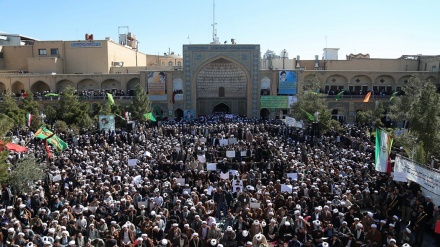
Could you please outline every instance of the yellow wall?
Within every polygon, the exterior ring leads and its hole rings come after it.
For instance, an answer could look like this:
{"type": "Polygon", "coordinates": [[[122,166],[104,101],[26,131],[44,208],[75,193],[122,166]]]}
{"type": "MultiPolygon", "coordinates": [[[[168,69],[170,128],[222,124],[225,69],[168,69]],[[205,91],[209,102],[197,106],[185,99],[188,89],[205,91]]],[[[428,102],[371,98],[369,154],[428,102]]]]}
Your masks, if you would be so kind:
{"type": "Polygon", "coordinates": [[[3,49],[4,58],[5,62],[5,70],[14,70],[21,71],[19,70],[28,71],[28,66],[27,59],[32,56],[32,52],[33,46],[4,46],[3,49]]]}
{"type": "Polygon", "coordinates": [[[352,60],[333,60],[325,61],[325,66],[326,70],[354,70],[377,71],[418,71],[418,60],[402,59],[354,59],[352,60]]]}
{"type": "Polygon", "coordinates": [[[29,72],[34,73],[55,73],[59,74],[63,73],[63,60],[57,57],[35,57],[33,58],[28,58],[28,62],[29,72]]]}
{"type": "Polygon", "coordinates": [[[98,41],[102,43],[102,47],[78,48],[71,48],[71,44],[75,41],[69,41],[65,43],[65,74],[86,73],[108,73],[111,65],[108,63],[107,46],[108,41],[98,41]]]}

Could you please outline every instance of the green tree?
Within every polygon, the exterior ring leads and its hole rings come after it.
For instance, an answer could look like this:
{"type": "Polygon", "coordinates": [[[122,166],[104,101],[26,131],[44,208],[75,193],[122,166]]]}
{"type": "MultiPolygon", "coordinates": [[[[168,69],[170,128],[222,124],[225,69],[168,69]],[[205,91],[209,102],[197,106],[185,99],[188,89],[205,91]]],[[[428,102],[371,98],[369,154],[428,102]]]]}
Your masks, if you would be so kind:
{"type": "Polygon", "coordinates": [[[40,117],[39,104],[34,99],[34,95],[33,93],[29,91],[27,97],[21,101],[21,108],[24,112],[25,115],[29,113],[32,114],[32,122],[30,128],[31,129],[35,130],[39,128],[40,127],[42,123],[40,117]]]}
{"type": "Polygon", "coordinates": [[[5,183],[8,179],[9,172],[8,171],[9,166],[6,162],[7,157],[9,153],[5,146],[10,140],[10,138],[6,137],[7,133],[13,128],[14,124],[13,120],[6,115],[4,114],[0,114],[0,183],[5,183]]]}
{"type": "Polygon", "coordinates": [[[313,115],[318,115],[318,121],[319,127],[322,132],[325,132],[331,128],[338,125],[337,121],[331,121],[331,114],[327,106],[324,94],[317,93],[322,87],[322,83],[315,74],[312,78],[308,79],[302,90],[297,93],[298,101],[291,106],[291,112],[292,116],[296,119],[301,119],[307,122],[311,122],[307,116],[304,112],[305,111],[313,115]]]}
{"type": "Polygon", "coordinates": [[[53,127],[55,131],[59,133],[59,132],[63,132],[67,130],[68,126],[65,122],[61,120],[57,120],[54,124],[53,127]]]}
{"type": "Polygon", "coordinates": [[[135,95],[131,103],[128,108],[133,120],[137,120],[144,121],[143,114],[148,113],[152,111],[151,105],[151,101],[150,101],[146,92],[143,87],[139,84],[137,84],[135,90],[135,95]]]}
{"type": "Polygon", "coordinates": [[[25,111],[23,110],[18,106],[16,98],[12,98],[12,93],[9,91],[3,98],[4,100],[2,104],[2,113],[3,113],[13,120],[14,126],[22,127],[25,126],[26,120],[25,115],[25,111]]]}
{"type": "Polygon", "coordinates": [[[52,124],[57,118],[57,116],[58,108],[55,106],[49,105],[44,108],[44,114],[46,115],[46,119],[48,123],[52,124]]]}
{"type": "MultiPolygon", "coordinates": [[[[432,82],[420,79],[420,77],[415,73],[409,80],[406,86],[402,89],[404,93],[402,96],[395,98],[390,109],[389,117],[395,121],[404,121],[405,123],[409,122],[408,129],[412,136],[418,140],[418,145],[424,148],[424,160],[428,160],[431,155],[439,156],[440,152],[439,148],[440,144],[440,96],[437,92],[437,88],[432,82]]],[[[411,147],[405,147],[408,149],[411,147]]]]}
{"type": "Polygon", "coordinates": [[[376,128],[380,128],[384,127],[384,125],[381,119],[382,119],[383,115],[384,117],[385,110],[383,106],[382,102],[377,102],[375,110],[373,112],[373,116],[374,118],[373,123],[373,127],[376,128]]]}
{"type": "Polygon", "coordinates": [[[361,110],[356,113],[356,120],[358,124],[358,125],[363,126],[368,126],[371,120],[371,116],[372,114],[371,110],[365,111],[364,111],[361,110]]]}
{"type": "Polygon", "coordinates": [[[29,158],[21,160],[12,167],[9,177],[9,184],[19,193],[28,193],[32,192],[33,187],[36,181],[39,180],[44,179],[46,166],[37,162],[36,158],[29,158]]]}
{"type": "Polygon", "coordinates": [[[59,102],[59,107],[58,114],[57,118],[64,121],[69,125],[74,124],[80,128],[89,128],[93,126],[93,121],[89,115],[89,105],[84,102],[80,102],[78,98],[74,93],[74,89],[71,87],[67,87],[63,92],[59,102]]]}

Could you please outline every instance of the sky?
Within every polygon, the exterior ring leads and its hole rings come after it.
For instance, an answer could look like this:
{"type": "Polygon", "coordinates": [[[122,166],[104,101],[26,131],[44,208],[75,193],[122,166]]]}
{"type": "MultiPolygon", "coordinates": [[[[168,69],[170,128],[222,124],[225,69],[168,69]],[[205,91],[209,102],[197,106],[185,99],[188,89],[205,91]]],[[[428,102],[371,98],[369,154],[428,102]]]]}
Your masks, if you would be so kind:
{"type": "MultiPolygon", "coordinates": [[[[238,44],[260,44],[261,53],[271,50],[278,54],[285,48],[291,59],[299,55],[302,60],[313,60],[315,55],[322,56],[323,48],[339,48],[339,59],[345,59],[345,54],[369,53],[372,58],[398,58],[402,55],[440,55],[439,47],[440,35],[439,29],[440,17],[438,13],[440,6],[440,0],[371,0],[365,1],[343,0],[215,0],[215,20],[217,24],[217,34],[221,43],[235,39],[238,44]]],[[[93,34],[96,41],[110,37],[117,42],[119,33],[125,33],[127,29],[137,36],[139,43],[139,51],[149,54],[163,54],[169,50],[182,55],[182,44],[209,44],[212,40],[213,0],[134,0],[128,1],[104,0],[45,0],[41,1],[29,0],[0,0],[1,17],[0,32],[19,34],[41,40],[83,40],[86,33],[93,34]]]]}

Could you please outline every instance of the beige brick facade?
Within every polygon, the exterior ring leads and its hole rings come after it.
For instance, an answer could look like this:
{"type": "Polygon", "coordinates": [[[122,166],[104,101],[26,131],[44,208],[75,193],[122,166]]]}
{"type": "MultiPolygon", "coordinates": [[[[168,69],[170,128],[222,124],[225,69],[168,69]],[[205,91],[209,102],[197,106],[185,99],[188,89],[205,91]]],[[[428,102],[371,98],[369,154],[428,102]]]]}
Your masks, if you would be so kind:
{"type": "MultiPolygon", "coordinates": [[[[23,90],[38,92],[50,91],[55,92],[63,91],[69,85],[80,91],[87,90],[122,90],[128,93],[139,83],[148,90],[148,73],[153,72],[163,72],[164,76],[165,90],[163,95],[152,95],[153,106],[165,116],[170,117],[180,116],[186,110],[193,110],[196,115],[203,115],[226,109],[231,113],[257,117],[267,114],[271,117],[282,117],[287,109],[260,109],[260,97],[264,95],[277,96],[278,88],[278,80],[280,68],[272,70],[262,68],[268,62],[260,59],[259,45],[185,45],[183,57],[176,55],[147,55],[107,40],[94,41],[36,41],[34,45],[20,46],[4,46],[0,48],[4,58],[0,58],[0,92],[9,90],[18,94],[23,90]]],[[[294,70],[297,74],[297,88],[300,93],[303,85],[316,75],[323,83],[323,90],[331,95],[343,89],[351,93],[336,102],[332,96],[328,96],[328,103],[334,114],[343,116],[349,122],[353,121],[357,109],[373,109],[375,100],[387,102],[387,95],[402,88],[413,73],[417,73],[424,79],[439,83],[439,73],[439,56],[418,59],[361,59],[324,61],[306,60],[296,61],[296,59],[285,61],[285,70],[294,70]],[[363,95],[370,90],[380,92],[368,103],[362,103],[363,95]]],[[[129,102],[121,99],[122,104],[129,102]]],[[[275,65],[281,62],[272,61],[275,65]]]]}

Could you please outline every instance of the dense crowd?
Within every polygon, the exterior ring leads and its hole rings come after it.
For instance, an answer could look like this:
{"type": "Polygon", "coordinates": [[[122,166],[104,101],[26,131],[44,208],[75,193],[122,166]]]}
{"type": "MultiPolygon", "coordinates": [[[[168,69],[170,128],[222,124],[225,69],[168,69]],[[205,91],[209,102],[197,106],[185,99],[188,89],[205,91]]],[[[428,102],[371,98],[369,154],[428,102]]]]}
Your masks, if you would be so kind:
{"type": "MultiPolygon", "coordinates": [[[[32,194],[15,194],[14,188],[4,187],[2,191],[1,220],[3,246],[110,246],[211,247],[317,246],[328,247],[375,246],[422,246],[424,235],[438,216],[430,197],[425,197],[417,184],[396,182],[386,174],[377,173],[374,169],[374,145],[367,129],[344,125],[342,133],[332,130],[321,136],[311,126],[301,129],[286,126],[279,120],[262,121],[237,117],[226,119],[218,115],[196,119],[192,122],[163,122],[153,126],[138,124],[132,130],[118,129],[114,131],[83,131],[79,134],[59,133],[60,138],[69,143],[69,149],[49,160],[43,146],[33,135],[32,131],[16,130],[13,134],[17,143],[27,143],[29,154],[48,164],[47,179],[36,181],[32,194]]],[[[22,155],[11,153],[8,162],[15,163],[22,155]]]]}

